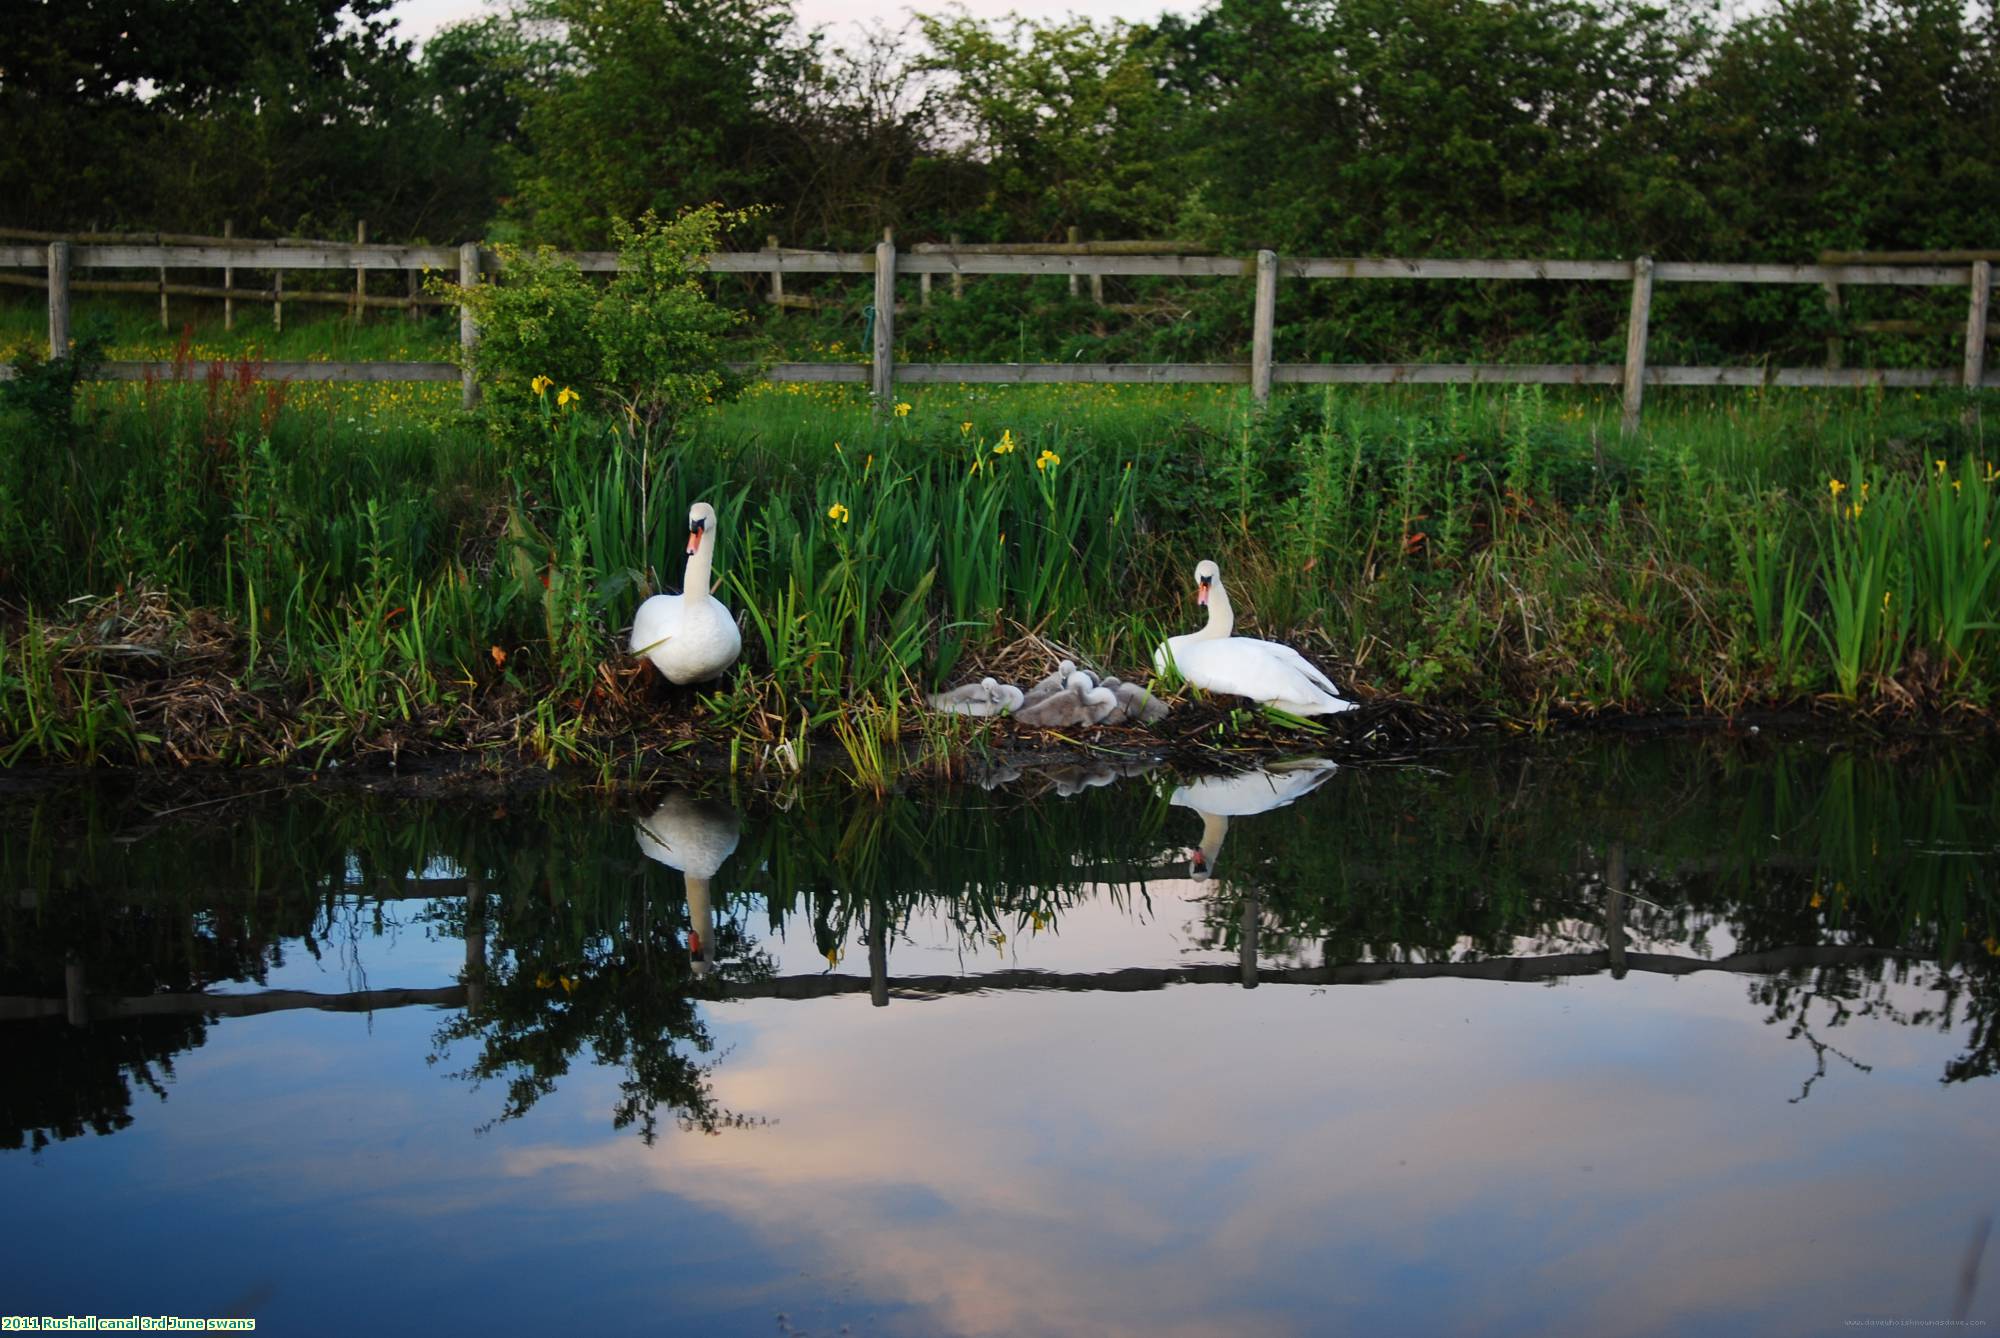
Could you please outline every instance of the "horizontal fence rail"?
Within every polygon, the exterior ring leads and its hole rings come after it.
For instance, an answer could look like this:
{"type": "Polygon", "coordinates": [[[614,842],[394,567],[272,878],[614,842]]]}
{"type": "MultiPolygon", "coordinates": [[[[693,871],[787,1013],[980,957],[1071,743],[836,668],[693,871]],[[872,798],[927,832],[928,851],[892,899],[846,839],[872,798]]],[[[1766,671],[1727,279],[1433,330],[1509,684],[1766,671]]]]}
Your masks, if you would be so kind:
{"type": "MultiPolygon", "coordinates": [[[[813,363],[739,364],[735,370],[776,381],[867,383],[884,403],[898,384],[1194,383],[1247,385],[1261,402],[1276,384],[1530,384],[1622,387],[1624,426],[1636,428],[1646,387],[2000,387],[1985,365],[1992,260],[1999,252],[1828,253],[1816,264],[1656,262],[1649,260],[1282,258],[1267,250],[1246,258],[1193,253],[1196,246],[1157,242],[1081,242],[1004,246],[925,243],[902,253],[887,239],[870,254],[787,248],[773,242],[762,250],[718,253],[706,258],[709,272],[766,274],[778,305],[803,305],[809,300],[783,294],[784,274],[869,274],[875,281],[870,364],[813,363]],[[957,294],[966,275],[1048,275],[1090,278],[1098,301],[1104,276],[1241,279],[1253,284],[1253,347],[1246,363],[1112,364],[897,363],[894,357],[895,283],[904,274],[918,277],[927,304],[933,276],[948,276],[957,294]],[[1632,287],[1623,364],[1277,363],[1272,354],[1276,296],[1280,280],[1610,282],[1632,287]],[[1843,368],[1835,337],[1825,367],[1651,366],[1646,362],[1652,287],[1664,283],[1816,285],[1826,290],[1829,310],[1837,312],[1843,286],[1965,287],[1969,294],[1962,363],[1954,369],[1843,368]]],[[[417,275],[439,271],[470,285],[501,271],[499,256],[472,243],[457,247],[222,238],[14,241],[0,233],[0,268],[33,269],[36,275],[0,275],[0,284],[47,289],[51,355],[69,348],[69,302],[72,291],[159,292],[164,317],[168,294],[274,302],[302,300],[414,310],[439,300],[420,295],[417,275]],[[285,293],[281,274],[293,270],[344,270],[357,275],[353,292],[285,293]],[[410,275],[408,297],[368,295],[364,276],[372,269],[410,275]],[[73,279],[78,268],[155,270],[157,283],[73,279]],[[223,287],[167,283],[168,269],[222,269],[223,287]],[[271,272],[268,288],[235,287],[238,268],[271,272]]],[[[252,374],[265,380],[460,382],[468,408],[478,394],[469,367],[478,332],[468,312],[461,315],[461,362],[251,362],[252,374]]],[[[164,378],[177,373],[173,363],[126,361],[105,364],[97,374],[113,381],[164,378]]],[[[585,273],[616,272],[616,252],[566,252],[585,273]]]]}

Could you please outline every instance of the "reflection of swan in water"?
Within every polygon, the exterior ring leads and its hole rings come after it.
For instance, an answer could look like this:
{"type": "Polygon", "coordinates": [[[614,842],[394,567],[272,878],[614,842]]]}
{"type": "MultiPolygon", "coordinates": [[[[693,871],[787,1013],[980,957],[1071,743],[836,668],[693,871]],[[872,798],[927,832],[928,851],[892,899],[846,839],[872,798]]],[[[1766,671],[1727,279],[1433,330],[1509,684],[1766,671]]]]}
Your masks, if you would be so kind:
{"type": "Polygon", "coordinates": [[[738,845],[740,826],[738,814],[727,805],[676,792],[668,796],[651,815],[637,822],[637,839],[642,852],[648,857],[684,873],[691,926],[689,946],[693,975],[705,976],[714,961],[714,919],[709,884],[738,845]]]}
{"type": "Polygon", "coordinates": [[[1276,763],[1267,768],[1224,776],[1205,777],[1177,787],[1170,796],[1171,804],[1191,809],[1204,819],[1200,846],[1190,854],[1190,877],[1199,882],[1210,875],[1227,831],[1229,819],[1264,813],[1293,803],[1322,785],[1336,770],[1335,764],[1322,758],[1305,758],[1276,763]]]}

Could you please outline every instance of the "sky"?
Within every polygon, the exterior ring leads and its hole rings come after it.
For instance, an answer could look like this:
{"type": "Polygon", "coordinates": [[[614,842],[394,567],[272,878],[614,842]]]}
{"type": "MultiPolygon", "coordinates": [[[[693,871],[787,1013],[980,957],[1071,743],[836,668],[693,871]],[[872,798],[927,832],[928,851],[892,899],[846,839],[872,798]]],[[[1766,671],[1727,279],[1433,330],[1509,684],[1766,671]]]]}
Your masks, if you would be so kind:
{"type": "MultiPolygon", "coordinates": [[[[1014,12],[1030,18],[1049,19],[1078,13],[1098,20],[1123,19],[1131,21],[1149,20],[1170,9],[1189,13],[1200,6],[1193,0],[1058,0],[963,0],[963,7],[975,17],[994,18],[1014,12]]],[[[794,8],[804,26],[826,26],[837,40],[843,28],[878,21],[897,27],[906,20],[913,5],[892,0],[794,0],[794,8]]],[[[404,0],[393,9],[405,36],[422,39],[442,25],[494,11],[484,0],[404,0]]],[[[948,0],[921,0],[913,7],[931,11],[945,8],[948,0]]]]}

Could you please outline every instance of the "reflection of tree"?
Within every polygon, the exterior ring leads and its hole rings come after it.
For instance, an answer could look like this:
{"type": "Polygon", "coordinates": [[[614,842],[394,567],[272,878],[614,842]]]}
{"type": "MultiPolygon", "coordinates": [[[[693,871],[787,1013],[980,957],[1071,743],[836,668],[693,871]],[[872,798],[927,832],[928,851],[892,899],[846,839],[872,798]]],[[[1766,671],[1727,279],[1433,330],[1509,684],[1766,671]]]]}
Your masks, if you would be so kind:
{"type": "MultiPolygon", "coordinates": [[[[699,1013],[698,1002],[717,993],[717,984],[694,977],[685,941],[685,905],[676,899],[666,914],[641,885],[628,895],[595,895],[572,888],[581,901],[534,897],[505,902],[493,942],[499,965],[467,970],[473,996],[468,1008],[437,1031],[438,1057],[456,1041],[477,1042],[480,1051],[461,1075],[475,1082],[505,1081],[507,1096],[498,1120],[518,1119],[554,1089],[586,1047],[594,1063],[623,1070],[613,1121],[618,1130],[634,1126],[649,1145],[657,1138],[659,1111],[668,1110],[681,1128],[709,1133],[756,1122],[718,1107],[709,1080],[714,1041],[699,1013]]],[[[768,974],[769,965],[733,922],[719,926],[715,954],[729,979],[768,974]]],[[[482,903],[460,929],[483,936],[482,903]]]]}
{"type": "Polygon", "coordinates": [[[89,1132],[103,1136],[130,1126],[135,1085],[164,1102],[175,1054],[198,1047],[206,1038],[207,1022],[200,1017],[128,1018],[76,1030],[60,1019],[39,1019],[0,1027],[0,1069],[10,1076],[0,1087],[0,1150],[43,1149],[51,1142],[80,1137],[89,1132]]]}

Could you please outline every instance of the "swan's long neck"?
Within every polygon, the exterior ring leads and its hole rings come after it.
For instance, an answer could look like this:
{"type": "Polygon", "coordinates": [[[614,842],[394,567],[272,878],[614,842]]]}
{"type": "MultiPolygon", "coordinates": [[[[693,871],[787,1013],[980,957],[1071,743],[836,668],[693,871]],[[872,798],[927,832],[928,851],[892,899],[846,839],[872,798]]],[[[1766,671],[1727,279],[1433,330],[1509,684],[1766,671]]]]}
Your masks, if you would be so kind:
{"type": "Polygon", "coordinates": [[[688,556],[684,577],[683,594],[687,596],[702,596],[710,593],[715,549],[719,537],[712,523],[702,531],[696,552],[688,556]]]}
{"type": "Polygon", "coordinates": [[[706,976],[715,959],[714,920],[710,892],[710,880],[689,875],[685,878],[690,914],[690,953],[692,974],[698,978],[706,976]]]}
{"type": "Polygon", "coordinates": [[[1202,813],[1203,830],[1199,848],[1208,877],[1214,877],[1216,862],[1228,828],[1228,817],[1221,815],[1202,813]]]}
{"type": "Polygon", "coordinates": [[[1206,624],[1194,636],[1201,640],[1223,639],[1232,636],[1234,619],[1233,608],[1223,582],[1219,576],[1211,580],[1207,602],[1208,616],[1206,624]]]}

